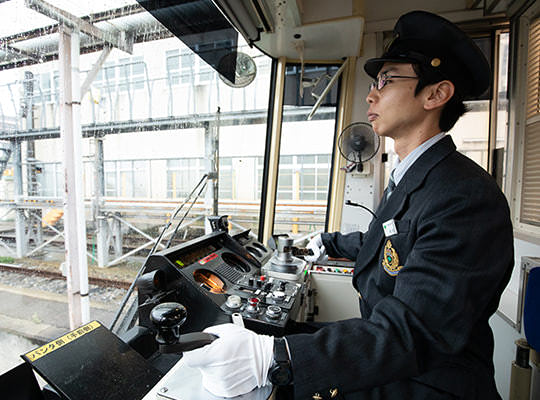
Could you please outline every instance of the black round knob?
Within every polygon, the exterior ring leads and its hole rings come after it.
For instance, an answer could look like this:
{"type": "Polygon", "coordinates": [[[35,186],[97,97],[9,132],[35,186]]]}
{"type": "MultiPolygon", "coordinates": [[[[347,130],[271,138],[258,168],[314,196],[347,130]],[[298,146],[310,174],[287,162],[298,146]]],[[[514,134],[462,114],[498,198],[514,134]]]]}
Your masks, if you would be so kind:
{"type": "Polygon", "coordinates": [[[139,293],[150,293],[154,291],[162,290],[166,287],[165,278],[165,273],[161,270],[158,269],[151,272],[146,273],[141,276],[136,280],[136,284],[139,291],[139,293]]]}
{"type": "Polygon", "coordinates": [[[182,304],[174,302],[169,302],[165,303],[161,303],[153,308],[150,314],[150,318],[152,322],[158,327],[169,327],[178,326],[182,325],[185,321],[187,317],[187,310],[182,304]]]}

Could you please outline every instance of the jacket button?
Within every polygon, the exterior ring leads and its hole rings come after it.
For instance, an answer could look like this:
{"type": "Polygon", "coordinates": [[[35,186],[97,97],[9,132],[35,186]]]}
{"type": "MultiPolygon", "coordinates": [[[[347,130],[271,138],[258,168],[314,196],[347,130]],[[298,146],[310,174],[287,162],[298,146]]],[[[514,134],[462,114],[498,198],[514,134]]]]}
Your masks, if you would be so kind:
{"type": "Polygon", "coordinates": [[[338,389],[336,388],[329,390],[330,394],[330,397],[333,398],[337,397],[338,393],[338,389]]]}
{"type": "Polygon", "coordinates": [[[313,400],[323,400],[323,398],[319,393],[315,393],[312,397],[313,400]]]}

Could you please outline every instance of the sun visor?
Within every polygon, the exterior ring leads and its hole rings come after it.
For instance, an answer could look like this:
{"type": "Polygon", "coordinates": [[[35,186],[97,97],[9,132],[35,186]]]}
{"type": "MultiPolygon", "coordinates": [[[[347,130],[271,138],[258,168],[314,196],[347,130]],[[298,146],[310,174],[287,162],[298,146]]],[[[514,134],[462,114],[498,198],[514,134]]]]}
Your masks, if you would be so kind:
{"type": "Polygon", "coordinates": [[[236,67],[235,63],[221,61],[232,59],[228,55],[237,52],[238,38],[237,32],[211,0],[171,0],[167,1],[149,0],[136,0],[165,27],[195,53],[199,55],[207,64],[231,82],[235,84],[235,73],[236,67]]]}

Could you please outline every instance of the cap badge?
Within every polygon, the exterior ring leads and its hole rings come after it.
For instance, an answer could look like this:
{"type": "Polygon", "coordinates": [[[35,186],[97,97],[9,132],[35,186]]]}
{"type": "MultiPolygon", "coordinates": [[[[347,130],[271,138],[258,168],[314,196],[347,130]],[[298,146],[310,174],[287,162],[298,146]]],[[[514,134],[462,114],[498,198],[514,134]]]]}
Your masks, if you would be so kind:
{"type": "Polygon", "coordinates": [[[403,265],[399,266],[399,258],[396,250],[394,249],[390,239],[388,239],[385,245],[383,258],[382,265],[384,269],[390,276],[395,277],[403,267],[403,265]]]}
{"type": "Polygon", "coordinates": [[[441,60],[438,58],[433,58],[431,61],[431,66],[434,67],[439,67],[441,63],[441,60]]]}

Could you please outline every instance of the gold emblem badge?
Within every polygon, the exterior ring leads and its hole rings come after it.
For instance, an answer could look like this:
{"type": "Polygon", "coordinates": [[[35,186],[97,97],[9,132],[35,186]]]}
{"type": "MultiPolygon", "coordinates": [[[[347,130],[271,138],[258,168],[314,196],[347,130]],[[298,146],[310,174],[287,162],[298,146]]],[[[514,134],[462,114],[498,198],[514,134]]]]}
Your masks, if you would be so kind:
{"type": "Polygon", "coordinates": [[[441,60],[438,58],[433,58],[431,61],[431,65],[434,67],[439,67],[441,64],[441,60]]]}
{"type": "Polygon", "coordinates": [[[387,240],[385,246],[384,250],[384,254],[382,262],[382,265],[385,271],[391,276],[396,276],[403,267],[399,265],[399,258],[396,250],[394,249],[390,240],[387,240]]]}

